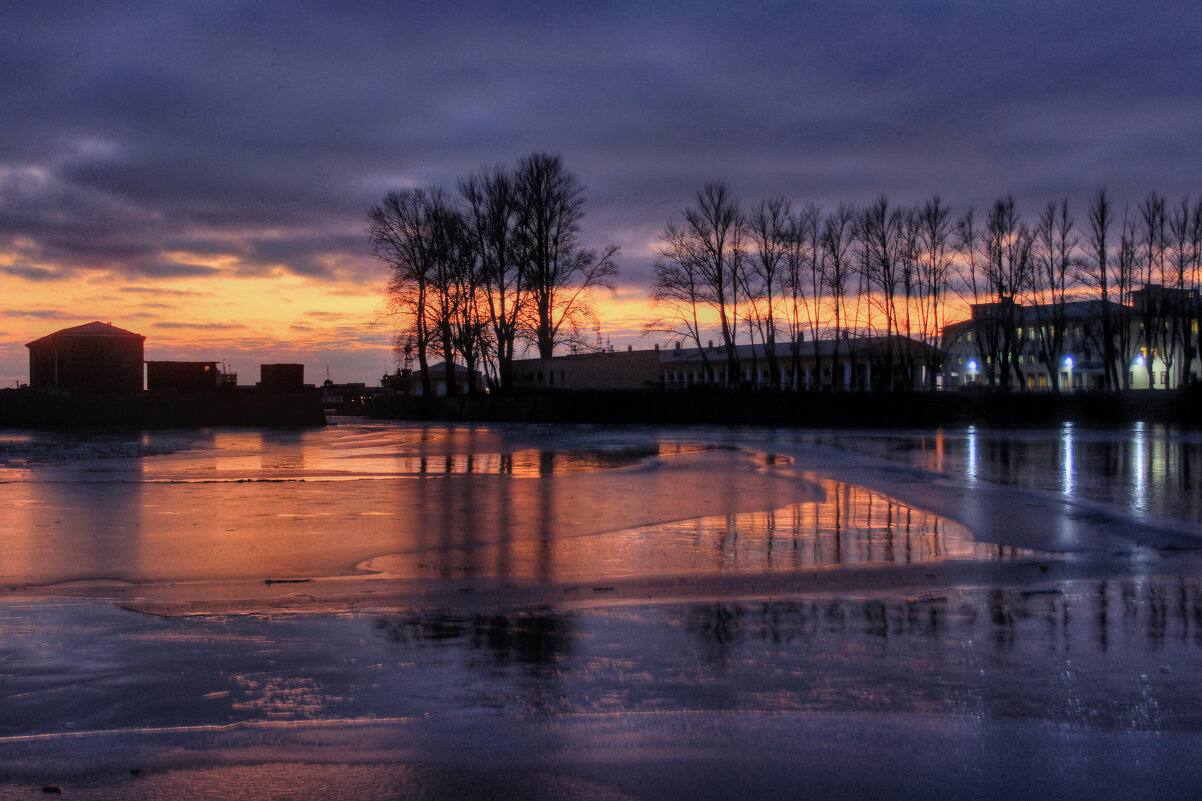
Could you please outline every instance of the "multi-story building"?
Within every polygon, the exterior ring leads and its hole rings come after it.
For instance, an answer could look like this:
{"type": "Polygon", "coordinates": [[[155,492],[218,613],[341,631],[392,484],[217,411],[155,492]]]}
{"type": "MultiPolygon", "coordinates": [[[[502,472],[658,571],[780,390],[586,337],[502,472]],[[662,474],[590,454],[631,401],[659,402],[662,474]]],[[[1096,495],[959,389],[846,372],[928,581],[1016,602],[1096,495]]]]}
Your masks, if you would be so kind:
{"type": "Polygon", "coordinates": [[[944,327],[942,384],[945,388],[1006,383],[1013,388],[1069,391],[1106,388],[1106,328],[1110,331],[1114,364],[1112,375],[1117,376],[1120,389],[1172,388],[1199,380],[1197,294],[1150,286],[1132,293],[1132,306],[1094,300],[1068,302],[1063,304],[1021,305],[1009,300],[971,306],[971,318],[944,327]]]}

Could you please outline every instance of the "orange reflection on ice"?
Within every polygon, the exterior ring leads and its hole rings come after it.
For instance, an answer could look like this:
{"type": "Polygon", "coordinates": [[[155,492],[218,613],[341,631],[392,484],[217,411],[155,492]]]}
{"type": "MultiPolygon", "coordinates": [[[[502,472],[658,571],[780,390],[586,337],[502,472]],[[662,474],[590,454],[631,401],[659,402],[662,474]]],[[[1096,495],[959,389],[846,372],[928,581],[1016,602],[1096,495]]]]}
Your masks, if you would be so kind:
{"type": "Polygon", "coordinates": [[[809,477],[821,487],[826,498],[762,512],[744,512],[699,517],[621,530],[558,538],[517,539],[502,545],[460,543],[458,547],[409,556],[395,555],[371,561],[371,566],[395,577],[492,575],[563,581],[661,575],[728,574],[874,564],[897,565],[948,559],[993,559],[1020,555],[1017,550],[974,541],[963,525],[905,505],[882,494],[855,485],[809,477]]]}

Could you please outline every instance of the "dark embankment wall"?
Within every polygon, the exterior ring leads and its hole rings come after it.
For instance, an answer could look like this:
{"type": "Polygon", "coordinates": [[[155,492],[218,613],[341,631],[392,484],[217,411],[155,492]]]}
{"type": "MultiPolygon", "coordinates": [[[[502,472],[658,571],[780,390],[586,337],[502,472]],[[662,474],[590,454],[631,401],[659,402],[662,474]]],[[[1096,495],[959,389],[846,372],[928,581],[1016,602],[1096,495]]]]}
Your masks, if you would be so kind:
{"type": "Polygon", "coordinates": [[[1110,425],[1140,420],[1202,427],[1202,386],[1179,391],[1087,392],[1059,396],[1048,393],[943,392],[935,393],[836,393],[600,391],[495,394],[446,398],[381,398],[372,409],[373,416],[385,418],[469,422],[510,422],[750,425],[858,427],[924,427],[959,424],[1016,426],[1053,424],[1069,420],[1083,424],[1110,425]]]}
{"type": "Polygon", "coordinates": [[[48,427],[114,425],[153,427],[179,427],[220,425],[241,426],[302,426],[323,425],[326,421],[317,390],[276,394],[247,388],[230,391],[190,393],[162,391],[123,395],[77,395],[24,390],[0,391],[0,427],[48,427]]]}

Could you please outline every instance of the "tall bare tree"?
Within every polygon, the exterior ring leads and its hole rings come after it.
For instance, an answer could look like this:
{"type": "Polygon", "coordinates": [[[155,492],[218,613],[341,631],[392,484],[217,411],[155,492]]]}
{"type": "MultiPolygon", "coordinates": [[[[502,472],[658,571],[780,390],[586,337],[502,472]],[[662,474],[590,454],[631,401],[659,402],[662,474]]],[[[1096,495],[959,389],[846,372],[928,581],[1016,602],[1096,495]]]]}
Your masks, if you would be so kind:
{"type": "MultiPolygon", "coordinates": [[[[857,273],[853,250],[855,223],[858,213],[851,207],[841,204],[824,218],[819,238],[822,262],[820,270],[825,286],[829,289],[833,319],[833,339],[831,371],[832,386],[836,385],[840,364],[840,345],[850,339],[849,332],[857,332],[858,325],[849,307],[849,299],[853,290],[852,285],[857,273]]],[[[821,363],[816,359],[814,368],[816,372],[815,388],[821,387],[821,363]]],[[[817,356],[819,345],[815,338],[814,349],[817,356]]]]}
{"type": "Polygon", "coordinates": [[[813,347],[815,373],[820,374],[822,361],[819,345],[823,323],[823,307],[826,295],[826,287],[821,267],[820,244],[822,217],[822,207],[815,203],[809,203],[790,217],[785,258],[785,294],[789,302],[789,325],[791,372],[794,388],[802,388],[801,343],[807,332],[813,347]]]}
{"type": "Polygon", "coordinates": [[[1037,223],[1033,244],[1033,268],[1031,272],[1031,300],[1035,308],[1037,324],[1036,343],[1041,359],[1046,366],[1052,390],[1059,393],[1061,368],[1069,339],[1069,323],[1067,317],[1067,305],[1077,259],[1076,250],[1079,238],[1074,228],[1075,221],[1069,211],[1067,197],[1058,202],[1048,202],[1037,223]]]}
{"type": "Polygon", "coordinates": [[[653,267],[654,273],[650,296],[651,304],[658,316],[647,324],[647,330],[667,333],[674,340],[691,340],[698,348],[702,360],[703,382],[714,382],[714,373],[702,340],[705,311],[716,304],[715,294],[707,279],[703,264],[707,256],[701,251],[697,242],[684,228],[669,222],[661,236],[661,244],[653,267]]]}
{"type": "Polygon", "coordinates": [[[1138,212],[1141,240],[1136,288],[1142,290],[1139,295],[1140,302],[1135,310],[1139,323],[1142,346],[1145,350],[1150,388],[1157,388],[1155,365],[1158,359],[1164,363],[1166,378],[1173,358],[1168,339],[1169,335],[1165,292],[1167,236],[1166,199],[1153,191],[1141,202],[1138,212]]]}
{"type": "MultiPolygon", "coordinates": [[[[1077,275],[1081,283],[1091,288],[1100,304],[1101,330],[1100,348],[1104,365],[1105,385],[1107,389],[1116,389],[1119,385],[1115,347],[1115,322],[1111,306],[1113,293],[1112,280],[1112,259],[1109,247],[1110,232],[1114,221],[1114,211],[1104,186],[1091,195],[1088,211],[1088,224],[1086,236],[1086,256],[1077,275]]],[[[1127,371],[1124,367],[1123,375],[1126,382],[1127,371]]]]}
{"type": "Polygon", "coordinates": [[[942,346],[942,329],[945,324],[946,302],[952,271],[952,241],[953,229],[949,207],[942,202],[939,195],[935,195],[924,203],[918,213],[918,230],[919,250],[916,297],[920,341],[924,343],[924,364],[927,370],[927,389],[935,389],[938,372],[943,359],[942,346]]]}
{"type": "Polygon", "coordinates": [[[994,307],[990,311],[998,317],[997,333],[999,337],[998,352],[1000,381],[1003,388],[1010,387],[1010,372],[1014,373],[1017,384],[1022,388],[1026,386],[1021,365],[1021,356],[1026,343],[1027,327],[1022,326],[1016,301],[1027,284],[1031,265],[1032,235],[1019,214],[1012,196],[996,200],[986,220],[984,242],[988,283],[992,290],[994,307]]]}
{"type": "Polygon", "coordinates": [[[748,216],[746,221],[751,251],[744,271],[745,281],[744,295],[747,300],[753,327],[759,332],[769,373],[769,385],[774,388],[781,387],[781,372],[776,355],[776,343],[778,324],[779,293],[788,283],[787,259],[790,248],[790,240],[793,235],[791,201],[779,196],[761,201],[748,216]]]}
{"type": "Polygon", "coordinates": [[[870,309],[875,309],[883,319],[884,350],[880,354],[880,362],[875,383],[881,388],[893,388],[896,355],[893,336],[899,332],[897,296],[903,282],[904,216],[900,210],[891,208],[887,199],[882,195],[872,204],[863,210],[858,218],[857,236],[862,246],[861,268],[868,285],[868,303],[870,309]]]}
{"type": "Polygon", "coordinates": [[[390,270],[386,293],[386,314],[396,320],[400,331],[397,341],[411,342],[417,356],[423,393],[429,395],[431,391],[428,358],[432,344],[438,338],[432,299],[438,253],[430,218],[433,188],[413,188],[388,193],[380,204],[373,205],[368,212],[368,235],[372,254],[390,270]]]}
{"type": "Polygon", "coordinates": [[[495,350],[497,381],[502,388],[511,388],[513,384],[512,366],[523,312],[527,299],[519,230],[521,212],[512,173],[503,167],[478,170],[459,181],[459,191],[466,204],[465,213],[483,286],[484,304],[495,350]]]}
{"type": "Polygon", "coordinates": [[[732,384],[739,382],[740,367],[736,344],[738,317],[738,277],[744,255],[743,238],[743,215],[740,204],[723,182],[710,182],[696,193],[696,205],[685,210],[679,232],[687,241],[704,291],[703,297],[717,316],[725,355],[725,383],[732,384]]]}
{"type": "Polygon", "coordinates": [[[558,154],[535,153],[520,160],[515,173],[515,192],[521,213],[518,228],[529,302],[524,308],[524,329],[543,359],[552,358],[556,346],[575,336],[579,328],[595,316],[593,292],[600,287],[613,288],[612,279],[617,273],[615,258],[620,250],[615,244],[598,251],[585,247],[580,240],[580,223],[583,217],[584,191],[577,178],[567,170],[558,154]]]}

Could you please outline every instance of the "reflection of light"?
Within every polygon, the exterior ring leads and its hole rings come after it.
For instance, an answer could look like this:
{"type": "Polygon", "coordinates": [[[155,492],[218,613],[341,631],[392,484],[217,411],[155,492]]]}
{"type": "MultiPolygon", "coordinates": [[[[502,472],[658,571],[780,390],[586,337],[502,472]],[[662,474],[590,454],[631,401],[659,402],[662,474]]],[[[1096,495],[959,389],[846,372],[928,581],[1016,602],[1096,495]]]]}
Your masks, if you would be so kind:
{"type": "Polygon", "coordinates": [[[969,361],[967,365],[969,371],[976,371],[978,368],[978,364],[975,359],[969,361]]]}
{"type": "Polygon", "coordinates": [[[977,435],[975,426],[970,425],[967,430],[967,473],[970,483],[975,482],[977,475],[978,464],[977,445],[977,435]]]}
{"type": "Polygon", "coordinates": [[[1075,480],[1073,426],[1071,422],[1066,422],[1061,429],[1061,443],[1062,493],[1069,497],[1073,494],[1075,487],[1075,480]]]}
{"type": "Polygon", "coordinates": [[[1146,455],[1146,434],[1143,422],[1137,422],[1134,427],[1133,438],[1134,485],[1131,507],[1139,511],[1145,511],[1147,506],[1146,467],[1145,463],[1146,455]]]}

